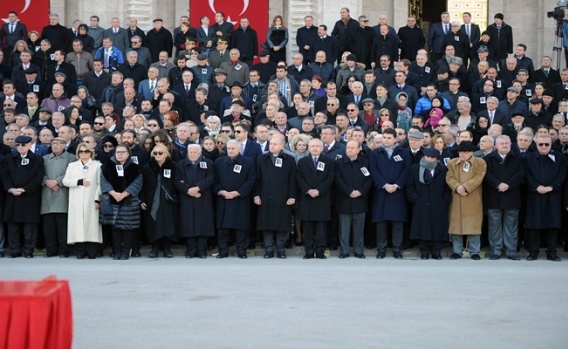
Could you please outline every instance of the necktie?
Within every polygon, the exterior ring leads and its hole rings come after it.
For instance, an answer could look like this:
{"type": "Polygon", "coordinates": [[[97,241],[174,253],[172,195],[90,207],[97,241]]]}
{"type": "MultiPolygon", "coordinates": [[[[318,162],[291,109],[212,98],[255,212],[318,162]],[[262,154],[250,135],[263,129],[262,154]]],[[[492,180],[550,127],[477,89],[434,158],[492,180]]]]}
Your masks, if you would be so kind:
{"type": "Polygon", "coordinates": [[[241,143],[241,150],[240,154],[243,155],[245,150],[245,143],[241,143]]]}
{"type": "Polygon", "coordinates": [[[150,82],[150,90],[153,91],[155,87],[154,82],[150,82]]]}
{"type": "Polygon", "coordinates": [[[15,23],[12,23],[11,26],[10,33],[14,33],[15,29],[15,23]]]}
{"type": "Polygon", "coordinates": [[[430,171],[426,169],[424,172],[424,183],[428,185],[431,184],[432,180],[432,175],[430,171]]]}
{"type": "Polygon", "coordinates": [[[444,24],[444,34],[447,34],[448,32],[448,25],[446,24],[444,24]]]}
{"type": "Polygon", "coordinates": [[[359,96],[355,96],[355,103],[358,104],[359,104],[360,100],[360,97],[359,96]]]}
{"type": "Polygon", "coordinates": [[[469,39],[470,37],[471,39],[470,30],[470,26],[468,23],[466,26],[466,33],[469,39]]]}
{"type": "Polygon", "coordinates": [[[116,28],[114,28],[114,34],[117,34],[118,33],[118,29],[116,28]]]}
{"type": "Polygon", "coordinates": [[[106,51],[105,52],[105,57],[104,65],[107,69],[109,66],[109,62],[110,54],[108,50],[106,51]]]}
{"type": "Polygon", "coordinates": [[[549,70],[548,69],[544,69],[544,73],[547,78],[549,75],[549,70]]]}
{"type": "Polygon", "coordinates": [[[185,87],[186,96],[190,95],[189,94],[189,87],[187,84],[185,87]]]}
{"type": "Polygon", "coordinates": [[[489,115],[490,119],[490,123],[491,125],[493,124],[494,116],[494,111],[490,111],[489,115]]]}
{"type": "Polygon", "coordinates": [[[319,158],[315,157],[313,159],[314,164],[314,168],[317,168],[318,159],[319,158]]]}
{"type": "Polygon", "coordinates": [[[56,69],[54,70],[59,71],[60,68],[60,64],[57,64],[56,69]]]}

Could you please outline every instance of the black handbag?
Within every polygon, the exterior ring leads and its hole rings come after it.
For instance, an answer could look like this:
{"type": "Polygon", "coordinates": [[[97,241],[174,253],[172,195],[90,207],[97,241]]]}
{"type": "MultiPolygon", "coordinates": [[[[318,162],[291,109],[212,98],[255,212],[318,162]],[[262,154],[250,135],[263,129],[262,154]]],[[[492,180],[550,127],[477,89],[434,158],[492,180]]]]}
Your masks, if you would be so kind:
{"type": "Polygon", "coordinates": [[[164,191],[165,198],[167,202],[174,204],[178,204],[180,203],[180,199],[178,195],[172,193],[162,185],[163,186],[161,186],[164,191]]]}

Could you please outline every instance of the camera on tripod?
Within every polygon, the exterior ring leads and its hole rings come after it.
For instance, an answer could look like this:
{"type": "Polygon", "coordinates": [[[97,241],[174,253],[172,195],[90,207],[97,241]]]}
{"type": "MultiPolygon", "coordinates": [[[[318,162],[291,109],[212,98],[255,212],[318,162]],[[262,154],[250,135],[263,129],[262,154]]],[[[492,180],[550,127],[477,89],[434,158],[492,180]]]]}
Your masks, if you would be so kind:
{"type": "Polygon", "coordinates": [[[565,9],[567,8],[568,4],[568,0],[559,0],[557,3],[557,7],[555,7],[553,11],[551,11],[547,12],[547,17],[549,18],[553,18],[557,21],[563,21],[565,17],[565,9]]]}

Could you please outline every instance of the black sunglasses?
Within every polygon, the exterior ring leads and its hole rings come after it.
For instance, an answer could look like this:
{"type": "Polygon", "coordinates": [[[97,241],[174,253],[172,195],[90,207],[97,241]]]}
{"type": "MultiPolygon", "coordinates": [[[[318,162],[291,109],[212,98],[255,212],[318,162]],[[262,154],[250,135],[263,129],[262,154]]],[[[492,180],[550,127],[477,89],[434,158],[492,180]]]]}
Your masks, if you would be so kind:
{"type": "Polygon", "coordinates": [[[153,154],[154,156],[159,155],[163,155],[164,153],[165,152],[158,151],[154,151],[153,154]]]}

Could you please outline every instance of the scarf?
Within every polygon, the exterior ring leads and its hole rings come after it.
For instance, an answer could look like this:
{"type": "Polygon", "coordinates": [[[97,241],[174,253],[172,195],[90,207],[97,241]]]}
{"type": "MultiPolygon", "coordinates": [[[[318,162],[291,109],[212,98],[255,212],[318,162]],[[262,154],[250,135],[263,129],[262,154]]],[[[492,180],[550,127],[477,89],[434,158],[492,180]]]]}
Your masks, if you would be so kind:
{"type": "Polygon", "coordinates": [[[419,168],[419,179],[420,183],[425,184],[424,179],[424,173],[426,170],[431,171],[435,169],[437,165],[437,161],[431,162],[428,161],[424,158],[422,158],[419,163],[420,167],[419,168]]]}

